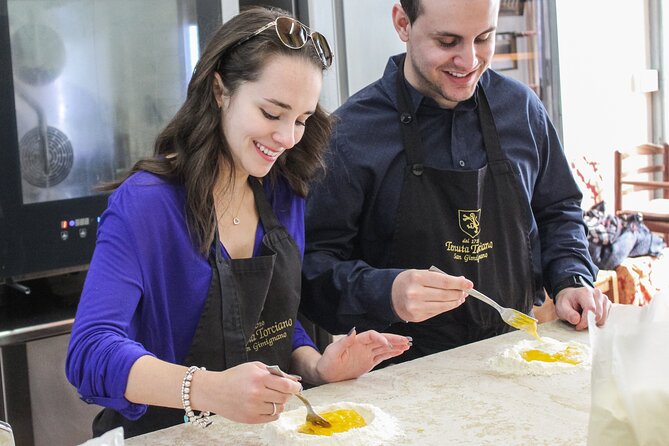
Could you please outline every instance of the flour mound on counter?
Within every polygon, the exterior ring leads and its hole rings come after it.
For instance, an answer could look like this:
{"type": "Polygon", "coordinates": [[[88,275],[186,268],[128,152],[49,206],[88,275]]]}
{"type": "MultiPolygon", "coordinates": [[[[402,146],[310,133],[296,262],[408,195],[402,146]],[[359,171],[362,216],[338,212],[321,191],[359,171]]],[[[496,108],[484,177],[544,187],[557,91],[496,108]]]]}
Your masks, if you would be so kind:
{"type": "Polygon", "coordinates": [[[313,407],[317,412],[321,413],[344,409],[356,410],[365,420],[366,426],[339,433],[335,433],[330,436],[321,436],[299,433],[298,429],[305,421],[306,411],[304,407],[282,413],[278,420],[265,425],[262,432],[262,438],[265,445],[280,446],[304,445],[317,446],[374,446],[387,444],[402,433],[395,419],[374,405],[346,402],[341,402],[327,406],[313,407]]]}
{"type": "Polygon", "coordinates": [[[541,340],[523,340],[504,350],[489,360],[489,366],[496,372],[506,375],[551,375],[565,373],[572,373],[577,370],[590,367],[591,361],[590,346],[574,341],[562,342],[549,337],[542,337],[541,340]],[[537,351],[550,355],[557,355],[568,350],[574,353],[570,357],[576,364],[561,361],[549,362],[538,360],[527,361],[521,354],[530,351],[537,351]]]}

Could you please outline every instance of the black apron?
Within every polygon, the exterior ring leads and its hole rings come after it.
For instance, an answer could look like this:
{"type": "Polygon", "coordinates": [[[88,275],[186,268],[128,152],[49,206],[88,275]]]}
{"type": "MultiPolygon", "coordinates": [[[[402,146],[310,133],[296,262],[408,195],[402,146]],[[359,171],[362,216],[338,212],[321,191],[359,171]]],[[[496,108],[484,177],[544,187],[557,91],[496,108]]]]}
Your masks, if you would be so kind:
{"type": "MultiPolygon", "coordinates": [[[[277,219],[258,179],[249,178],[258,212],[265,230],[259,256],[246,259],[223,259],[217,231],[209,259],[212,270],[212,277],[206,301],[189,351],[182,365],[195,365],[217,371],[224,370],[249,361],[260,361],[266,364],[277,364],[284,370],[289,370],[293,335],[300,298],[301,282],[301,256],[295,241],[277,219]]],[[[93,421],[93,435],[98,436],[118,426],[124,426],[124,436],[128,438],[168,427],[184,422],[184,411],[179,409],[149,406],[147,411],[140,419],[133,421],[127,419],[117,412],[108,408],[102,410],[93,421]]]]}
{"type": "MultiPolygon", "coordinates": [[[[398,97],[402,137],[407,162],[387,268],[409,268],[426,269],[433,265],[454,276],[463,276],[471,280],[476,288],[494,299],[503,306],[512,307],[526,313],[531,310],[535,294],[529,234],[529,211],[524,205],[526,198],[520,188],[520,182],[509,161],[503,155],[493,117],[481,84],[477,88],[478,113],[488,162],[483,168],[471,171],[443,170],[423,166],[423,149],[416,116],[411,110],[409,95],[401,62],[398,76],[398,97]]],[[[420,323],[394,323],[388,331],[413,337],[413,348],[392,362],[405,361],[452,348],[507,332],[510,328],[495,309],[473,298],[468,298],[464,304],[454,310],[443,313],[420,323]]]]}

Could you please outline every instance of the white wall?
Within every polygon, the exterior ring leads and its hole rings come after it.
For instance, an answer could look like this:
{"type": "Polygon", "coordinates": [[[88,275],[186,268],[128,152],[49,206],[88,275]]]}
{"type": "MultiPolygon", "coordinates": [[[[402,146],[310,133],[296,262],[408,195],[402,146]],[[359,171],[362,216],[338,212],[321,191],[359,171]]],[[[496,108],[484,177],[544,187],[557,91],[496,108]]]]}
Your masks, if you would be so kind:
{"type": "Polygon", "coordinates": [[[337,11],[336,0],[311,0],[309,4],[309,21],[312,28],[322,33],[334,48],[335,56],[333,66],[326,72],[321,100],[321,104],[329,111],[333,111],[349,96],[381,77],[389,57],[405,51],[405,45],[399,38],[392,24],[392,7],[399,0],[341,0],[341,11],[337,11]]]}
{"type": "Polygon", "coordinates": [[[406,51],[406,46],[399,38],[392,23],[392,7],[399,0],[344,0],[343,2],[346,43],[348,82],[349,95],[353,94],[370,83],[381,77],[390,56],[401,53],[406,51]]]}
{"type": "Polygon", "coordinates": [[[565,0],[557,2],[557,15],[562,113],[564,133],[563,141],[568,158],[583,154],[600,163],[604,174],[605,198],[608,210],[613,210],[613,151],[618,147],[632,146],[651,141],[650,94],[637,92],[633,87],[633,77],[649,66],[645,1],[637,0],[622,2],[612,2],[608,0],[565,0]]]}
{"type": "Polygon", "coordinates": [[[226,22],[227,21],[239,13],[240,8],[239,7],[239,0],[221,0],[222,22],[226,22]]]}

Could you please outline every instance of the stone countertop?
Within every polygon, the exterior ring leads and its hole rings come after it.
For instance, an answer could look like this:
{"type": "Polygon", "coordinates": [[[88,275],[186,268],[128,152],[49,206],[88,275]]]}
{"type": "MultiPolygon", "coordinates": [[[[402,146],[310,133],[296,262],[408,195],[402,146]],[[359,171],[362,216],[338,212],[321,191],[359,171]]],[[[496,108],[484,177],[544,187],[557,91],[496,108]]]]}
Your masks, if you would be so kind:
{"type": "MultiPolygon", "coordinates": [[[[392,444],[423,445],[526,445],[577,446],[586,444],[590,402],[590,368],[577,370],[573,373],[548,376],[502,376],[489,369],[486,362],[499,351],[529,337],[525,332],[515,331],[506,334],[451,350],[372,372],[356,380],[324,385],[304,391],[314,406],[320,406],[343,401],[373,404],[397,418],[405,436],[392,444]]],[[[239,424],[214,416],[214,423],[207,430],[184,424],[126,440],[125,445],[181,446],[186,445],[261,445],[262,425],[239,424]]],[[[588,332],[578,332],[563,322],[553,321],[539,326],[540,335],[565,341],[572,340],[588,344],[588,332]]],[[[299,402],[293,398],[286,406],[286,411],[299,407],[299,402]]]]}

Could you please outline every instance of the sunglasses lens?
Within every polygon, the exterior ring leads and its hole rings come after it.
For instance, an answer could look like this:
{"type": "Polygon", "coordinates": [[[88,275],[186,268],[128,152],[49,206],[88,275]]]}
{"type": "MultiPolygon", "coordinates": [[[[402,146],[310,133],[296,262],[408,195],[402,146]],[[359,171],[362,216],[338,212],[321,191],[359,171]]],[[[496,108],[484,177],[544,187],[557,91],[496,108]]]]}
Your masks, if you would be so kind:
{"type": "Polygon", "coordinates": [[[283,44],[290,48],[295,49],[301,48],[306,44],[308,37],[308,33],[304,26],[299,22],[287,17],[281,17],[276,19],[276,27],[277,33],[283,44]]]}
{"type": "Polygon", "coordinates": [[[331,49],[325,37],[321,34],[317,32],[313,32],[311,36],[312,40],[320,58],[326,68],[332,64],[333,56],[331,49]]]}
{"type": "Polygon", "coordinates": [[[307,42],[310,36],[312,41],[320,59],[325,67],[329,67],[332,63],[333,55],[330,47],[324,36],[317,32],[314,32],[310,35],[308,28],[298,21],[289,17],[280,17],[276,19],[276,28],[277,34],[283,44],[292,49],[301,49],[307,42]]]}

